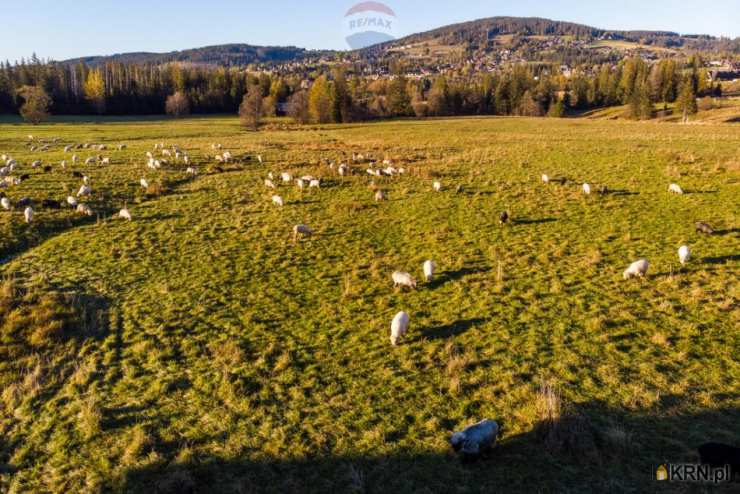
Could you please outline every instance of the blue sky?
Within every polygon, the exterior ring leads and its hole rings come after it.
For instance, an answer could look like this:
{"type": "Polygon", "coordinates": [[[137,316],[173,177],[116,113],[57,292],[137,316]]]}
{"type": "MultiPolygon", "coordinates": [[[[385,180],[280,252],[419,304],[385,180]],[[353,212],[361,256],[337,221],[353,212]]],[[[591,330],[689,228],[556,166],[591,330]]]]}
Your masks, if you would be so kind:
{"type": "MultiPolygon", "coordinates": [[[[15,60],[35,52],[42,58],[64,59],[79,56],[138,51],[168,51],[223,43],[240,42],[263,45],[293,45],[311,48],[346,48],[341,23],[344,13],[358,1],[328,0],[208,0],[33,0],[15,1],[3,0],[0,17],[0,59],[15,60]]],[[[740,37],[740,0],[689,1],[685,0],[510,0],[455,1],[429,0],[385,0],[398,16],[397,28],[401,36],[452,23],[497,15],[536,16],[577,22],[610,29],[655,29],[740,37]]]]}

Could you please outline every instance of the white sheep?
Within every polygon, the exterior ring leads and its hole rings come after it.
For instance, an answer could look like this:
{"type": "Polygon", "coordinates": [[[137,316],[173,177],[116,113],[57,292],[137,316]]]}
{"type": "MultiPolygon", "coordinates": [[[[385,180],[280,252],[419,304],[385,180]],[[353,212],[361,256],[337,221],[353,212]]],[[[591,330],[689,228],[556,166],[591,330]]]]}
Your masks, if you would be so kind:
{"type": "Polygon", "coordinates": [[[140,180],[140,184],[142,188],[147,189],[149,188],[149,183],[143,176],[140,180]]]}
{"type": "Polygon", "coordinates": [[[378,202],[384,201],[386,200],[386,196],[384,192],[380,189],[375,192],[375,201],[378,202]]]}
{"type": "Polygon", "coordinates": [[[96,158],[94,157],[89,157],[85,160],[84,164],[87,165],[93,164],[96,162],[96,158]]]}
{"type": "Polygon", "coordinates": [[[396,314],[392,321],[391,326],[390,341],[393,346],[396,346],[407,332],[409,324],[409,315],[405,311],[401,311],[396,314]]]}
{"type": "Polygon", "coordinates": [[[30,206],[25,208],[24,213],[25,222],[27,223],[31,223],[34,213],[34,211],[30,206]]]}
{"type": "Polygon", "coordinates": [[[679,259],[681,264],[684,265],[688,262],[691,256],[691,253],[689,248],[687,245],[683,245],[679,248],[678,253],[679,259]]]}
{"type": "Polygon", "coordinates": [[[273,195],[272,198],[272,200],[273,204],[274,204],[281,207],[284,206],[284,202],[281,196],[277,195],[273,195]]]}
{"type": "Polygon", "coordinates": [[[313,232],[308,226],[301,224],[294,226],[293,231],[293,241],[296,242],[300,234],[307,237],[313,235],[313,232]]]}
{"type": "Polygon", "coordinates": [[[259,163],[262,164],[263,164],[263,160],[262,155],[259,155],[258,153],[257,158],[259,163]]]}
{"type": "Polygon", "coordinates": [[[546,174],[542,174],[541,178],[543,183],[546,184],[548,184],[550,180],[549,176],[546,174]]]}
{"type": "Polygon", "coordinates": [[[69,205],[74,208],[75,207],[79,204],[78,203],[77,199],[73,196],[68,196],[66,200],[69,205]]]}
{"type": "Polygon", "coordinates": [[[281,178],[284,183],[288,183],[292,181],[292,176],[290,173],[284,172],[281,174],[281,178]]]}
{"type": "Polygon", "coordinates": [[[276,187],[272,180],[268,179],[265,179],[264,182],[265,187],[273,189],[277,188],[276,187]]]}
{"type": "Polygon", "coordinates": [[[414,289],[417,287],[417,282],[409,273],[397,271],[392,274],[392,278],[394,283],[394,287],[406,287],[414,289]]]}
{"type": "Polygon", "coordinates": [[[584,183],[582,187],[584,195],[590,195],[591,193],[591,187],[588,183],[584,183]]]}
{"type": "Polygon", "coordinates": [[[495,420],[485,419],[478,423],[468,427],[462,431],[454,433],[450,439],[450,443],[455,452],[459,453],[463,459],[470,460],[476,459],[483,455],[487,454],[495,445],[499,431],[499,426],[495,420]]]}
{"type": "Polygon", "coordinates": [[[34,168],[39,168],[37,167],[41,166],[42,162],[41,160],[37,160],[33,162],[32,161],[31,167],[34,168]]]}
{"type": "Polygon", "coordinates": [[[186,174],[194,176],[197,175],[197,170],[193,167],[188,167],[186,170],[186,174]]]}
{"type": "Polygon", "coordinates": [[[123,219],[130,221],[132,220],[132,216],[129,210],[125,207],[124,208],[120,210],[118,216],[123,219]]]}
{"type": "Polygon", "coordinates": [[[90,187],[86,185],[82,185],[79,190],[76,197],[87,196],[91,195],[92,191],[90,187]]]}
{"type": "Polygon", "coordinates": [[[74,153],[71,159],[72,163],[75,164],[77,163],[79,159],[77,155],[75,154],[74,153]]]}
{"type": "Polygon", "coordinates": [[[442,190],[442,186],[441,182],[437,181],[436,180],[433,184],[433,187],[434,191],[439,192],[442,190]]]}
{"type": "Polygon", "coordinates": [[[648,261],[644,259],[639,260],[634,262],[624,271],[623,276],[625,280],[629,279],[633,277],[644,277],[648,271],[649,265],[648,261]]]}
{"type": "Polygon", "coordinates": [[[10,210],[11,206],[10,200],[6,197],[2,197],[0,200],[0,205],[6,210],[10,210]]]}
{"type": "Polygon", "coordinates": [[[87,204],[81,203],[79,204],[78,204],[76,209],[77,213],[88,216],[93,216],[93,211],[87,204]]]}
{"type": "Polygon", "coordinates": [[[680,186],[677,184],[673,183],[669,185],[669,192],[674,194],[681,195],[684,193],[680,186]]]}
{"type": "Polygon", "coordinates": [[[101,164],[102,165],[109,165],[111,164],[111,160],[110,157],[106,157],[102,159],[101,164]]]}
{"type": "Polygon", "coordinates": [[[299,189],[304,189],[305,185],[305,184],[304,180],[299,178],[300,179],[296,179],[296,184],[299,189]]]}
{"type": "Polygon", "coordinates": [[[423,270],[426,282],[431,282],[433,278],[434,273],[436,269],[436,263],[430,260],[426,260],[423,264],[423,270]]]}
{"type": "Polygon", "coordinates": [[[309,182],[309,188],[320,188],[320,182],[318,179],[314,179],[309,182]]]}

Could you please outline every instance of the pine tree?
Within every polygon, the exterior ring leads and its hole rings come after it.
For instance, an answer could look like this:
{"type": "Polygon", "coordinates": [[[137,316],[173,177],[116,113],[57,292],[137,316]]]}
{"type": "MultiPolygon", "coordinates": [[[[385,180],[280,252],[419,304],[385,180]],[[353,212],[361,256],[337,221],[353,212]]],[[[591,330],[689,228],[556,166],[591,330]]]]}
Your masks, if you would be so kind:
{"type": "Polygon", "coordinates": [[[690,116],[695,114],[698,112],[698,108],[696,98],[696,93],[694,88],[694,84],[691,77],[688,77],[683,80],[676,103],[677,111],[682,116],[682,120],[684,123],[688,121],[690,116]]]}

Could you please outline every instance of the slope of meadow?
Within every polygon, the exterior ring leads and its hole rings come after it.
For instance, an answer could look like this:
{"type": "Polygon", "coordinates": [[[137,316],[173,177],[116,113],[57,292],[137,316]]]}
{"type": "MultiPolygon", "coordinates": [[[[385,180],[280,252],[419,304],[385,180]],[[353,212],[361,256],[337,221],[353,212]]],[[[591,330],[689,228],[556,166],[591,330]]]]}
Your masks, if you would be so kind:
{"type": "Polygon", "coordinates": [[[37,209],[33,224],[23,224],[21,211],[0,211],[0,338],[0,492],[692,492],[692,485],[662,485],[652,480],[656,464],[696,460],[695,447],[708,440],[738,441],[740,437],[740,283],[740,127],[543,119],[469,119],[396,122],[243,132],[235,118],[197,118],[182,120],[63,121],[37,127],[0,123],[0,150],[22,162],[31,179],[6,191],[11,198],[63,199],[80,181],[58,167],[64,143],[126,143],[126,151],[101,151],[113,164],[74,167],[91,177],[97,218],[79,218],[74,212],[37,209]],[[466,467],[451,455],[447,442],[450,432],[487,416],[503,423],[501,441],[491,459],[466,467]],[[374,180],[388,195],[389,201],[376,204],[363,163],[351,177],[338,177],[323,161],[346,161],[353,151],[389,159],[408,170],[404,176],[374,180]],[[160,141],[187,149],[201,173],[188,179],[181,164],[150,172],[143,155],[160,141]],[[276,208],[262,182],[269,171],[322,176],[322,189],[301,192],[294,186],[279,186],[286,207],[276,208]],[[420,279],[423,260],[435,259],[440,274],[414,291],[395,291],[390,278],[394,270],[408,270],[420,279]],[[412,315],[407,341],[395,349],[388,342],[390,320],[399,309],[412,315]],[[265,158],[213,169],[214,141],[240,156],[261,154],[265,158]],[[621,272],[639,256],[652,262],[647,279],[623,282],[621,272]],[[29,152],[28,135],[63,140],[44,153],[29,152]],[[292,244],[289,230],[299,222],[313,227],[316,236],[292,244]],[[584,197],[579,186],[584,181],[609,187],[610,193],[584,197]],[[682,243],[690,244],[694,258],[682,269],[675,253],[682,243]],[[708,221],[718,234],[700,237],[692,228],[696,220],[708,221]],[[110,216],[126,203],[134,216],[131,223],[110,216]],[[36,158],[55,165],[51,174],[27,165],[36,158]],[[666,193],[669,182],[679,183],[688,193],[676,197],[666,193]],[[501,228],[497,215],[507,208],[515,221],[501,228]],[[561,180],[545,185],[538,179],[543,172],[561,180]],[[153,184],[146,192],[137,183],[143,175],[153,184]],[[445,184],[441,193],[431,191],[434,179],[445,184]]]}

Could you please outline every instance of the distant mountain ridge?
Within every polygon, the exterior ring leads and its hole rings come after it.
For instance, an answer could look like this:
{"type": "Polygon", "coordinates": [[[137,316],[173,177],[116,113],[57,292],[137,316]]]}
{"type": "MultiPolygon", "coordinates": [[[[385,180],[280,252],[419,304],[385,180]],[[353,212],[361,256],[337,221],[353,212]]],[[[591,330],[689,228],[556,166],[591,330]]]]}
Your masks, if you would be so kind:
{"type": "MultiPolygon", "coordinates": [[[[657,49],[693,50],[740,53],[740,38],[730,39],[698,34],[680,34],[672,31],[622,30],[608,30],[571,22],[534,17],[491,17],[440,27],[426,32],[418,33],[355,51],[310,50],[293,46],[260,46],[245,44],[224,44],[164,53],[137,52],[100,56],[89,56],[67,60],[61,63],[70,64],[83,62],[89,65],[96,65],[108,62],[161,64],[172,62],[180,62],[226,66],[242,66],[255,63],[285,63],[323,55],[349,55],[355,58],[376,57],[394,49],[413,44],[431,43],[437,46],[457,47],[469,52],[490,50],[496,39],[505,36],[514,36],[522,38],[553,37],[630,42],[657,49]]],[[[540,48],[536,43],[532,43],[533,51],[540,48]]]]}
{"type": "Polygon", "coordinates": [[[227,66],[241,66],[255,63],[278,62],[284,62],[302,59],[308,54],[317,54],[322,52],[291,46],[260,46],[245,44],[223,44],[163,53],[137,52],[100,56],[93,56],[81,57],[64,61],[65,64],[74,64],[82,62],[89,65],[96,65],[108,62],[161,64],[173,62],[185,62],[197,64],[203,64],[227,66]]]}

